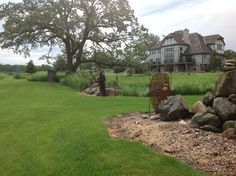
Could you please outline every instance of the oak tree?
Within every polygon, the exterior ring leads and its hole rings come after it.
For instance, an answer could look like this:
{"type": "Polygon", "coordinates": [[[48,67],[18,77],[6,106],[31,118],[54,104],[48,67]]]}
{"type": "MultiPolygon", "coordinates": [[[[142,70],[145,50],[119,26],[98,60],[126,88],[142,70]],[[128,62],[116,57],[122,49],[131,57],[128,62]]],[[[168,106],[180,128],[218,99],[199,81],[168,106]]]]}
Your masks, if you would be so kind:
{"type": "Polygon", "coordinates": [[[16,53],[24,54],[25,56],[29,56],[31,51],[41,47],[47,46],[49,49],[49,53],[52,51],[53,47],[58,47],[65,52],[69,73],[75,72],[81,63],[92,62],[92,60],[87,59],[84,56],[85,53],[92,53],[94,49],[105,50],[111,51],[114,59],[128,45],[138,38],[141,33],[147,33],[146,29],[138,24],[137,19],[130,7],[127,0],[23,0],[23,2],[17,3],[5,3],[0,6],[0,18],[3,22],[3,31],[0,32],[0,42],[1,48],[10,48],[16,53]]]}

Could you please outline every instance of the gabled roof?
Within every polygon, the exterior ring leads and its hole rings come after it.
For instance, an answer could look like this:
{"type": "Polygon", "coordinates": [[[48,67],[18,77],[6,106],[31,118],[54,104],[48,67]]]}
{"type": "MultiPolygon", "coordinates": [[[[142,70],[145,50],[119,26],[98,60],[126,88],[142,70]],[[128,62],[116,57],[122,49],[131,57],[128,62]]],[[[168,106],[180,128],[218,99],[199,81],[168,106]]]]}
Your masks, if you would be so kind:
{"type": "Polygon", "coordinates": [[[212,51],[205,43],[203,36],[197,33],[192,33],[189,35],[190,45],[184,54],[187,55],[198,54],[205,53],[203,54],[208,54],[212,53],[212,51]]]}
{"type": "Polygon", "coordinates": [[[222,40],[224,43],[224,39],[221,35],[217,34],[212,35],[204,36],[204,39],[207,45],[211,44],[215,44],[217,40],[222,40]]]}
{"type": "Polygon", "coordinates": [[[163,39],[157,43],[150,48],[150,50],[160,49],[164,41],[163,39]]]}
{"type": "Polygon", "coordinates": [[[165,40],[169,38],[173,38],[177,43],[177,44],[188,45],[183,39],[183,31],[181,30],[177,31],[176,31],[167,35],[166,37],[152,47],[150,50],[160,49],[165,40]]]}
{"type": "Polygon", "coordinates": [[[185,43],[184,39],[183,41],[183,31],[181,30],[178,31],[176,31],[167,35],[165,38],[165,39],[169,38],[173,38],[178,44],[184,44],[184,45],[188,43],[185,43]]]}

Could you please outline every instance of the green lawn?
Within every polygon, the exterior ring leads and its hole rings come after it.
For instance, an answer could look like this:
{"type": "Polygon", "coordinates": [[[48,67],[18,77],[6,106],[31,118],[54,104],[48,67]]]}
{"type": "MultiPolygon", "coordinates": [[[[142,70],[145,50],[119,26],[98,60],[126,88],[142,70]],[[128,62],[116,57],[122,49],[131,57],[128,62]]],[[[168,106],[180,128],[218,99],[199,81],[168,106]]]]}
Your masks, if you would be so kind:
{"type": "MultiPolygon", "coordinates": [[[[45,176],[111,176],[147,176],[151,175],[170,176],[177,175],[182,176],[203,175],[203,173],[195,170],[190,166],[170,157],[164,156],[156,153],[147,147],[141,144],[124,140],[113,140],[108,135],[105,123],[106,119],[116,114],[137,111],[147,111],[148,103],[146,98],[128,97],[106,97],[108,98],[82,96],[74,90],[60,84],[52,84],[41,82],[31,82],[24,80],[19,80],[3,77],[0,82],[0,176],[36,176],[40,175],[45,176]]],[[[192,103],[201,97],[188,97],[188,103],[192,103]]]]}

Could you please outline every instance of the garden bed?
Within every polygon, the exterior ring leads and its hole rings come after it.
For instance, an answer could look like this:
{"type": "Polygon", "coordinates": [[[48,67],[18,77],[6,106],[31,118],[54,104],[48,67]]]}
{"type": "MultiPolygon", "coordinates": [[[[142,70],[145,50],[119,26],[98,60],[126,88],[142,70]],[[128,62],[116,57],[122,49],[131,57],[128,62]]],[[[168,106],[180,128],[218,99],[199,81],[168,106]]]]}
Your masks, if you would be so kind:
{"type": "Polygon", "coordinates": [[[161,153],[167,154],[178,158],[195,167],[211,173],[223,175],[228,176],[235,176],[236,170],[236,141],[223,138],[220,133],[215,133],[192,128],[191,128],[189,124],[190,120],[184,120],[173,122],[164,122],[157,120],[142,119],[142,113],[132,113],[127,115],[120,115],[111,119],[107,123],[109,128],[108,130],[110,135],[114,138],[119,138],[128,139],[141,142],[147,145],[153,149],[161,153]]]}

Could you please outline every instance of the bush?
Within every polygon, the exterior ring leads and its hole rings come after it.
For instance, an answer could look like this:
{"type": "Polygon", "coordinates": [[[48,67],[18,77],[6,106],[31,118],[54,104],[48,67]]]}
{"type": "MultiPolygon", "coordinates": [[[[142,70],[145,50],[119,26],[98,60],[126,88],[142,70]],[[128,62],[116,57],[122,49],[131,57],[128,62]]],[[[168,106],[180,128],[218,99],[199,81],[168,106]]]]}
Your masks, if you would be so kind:
{"type": "Polygon", "coordinates": [[[48,81],[47,74],[47,72],[38,72],[33,74],[32,74],[29,76],[28,76],[27,80],[30,81],[39,81],[44,82],[48,81]]]}
{"type": "Polygon", "coordinates": [[[79,90],[87,88],[91,83],[90,81],[79,74],[74,74],[72,75],[68,75],[61,79],[60,82],[63,84],[76,89],[80,89],[79,90]]]}
{"type": "Polygon", "coordinates": [[[136,71],[132,68],[128,69],[127,72],[128,76],[132,76],[135,72],[136,71]]]}
{"type": "Polygon", "coordinates": [[[114,73],[121,73],[125,71],[125,67],[115,66],[114,69],[114,73]]]}
{"type": "MultiPolygon", "coordinates": [[[[45,71],[40,71],[42,72],[38,72],[33,74],[28,74],[27,79],[29,81],[34,81],[47,82],[48,80],[48,73],[45,71]]],[[[57,75],[58,81],[64,77],[65,77],[65,73],[63,72],[58,72],[57,75]]]]}
{"type": "Polygon", "coordinates": [[[26,73],[19,73],[13,76],[15,77],[13,78],[18,79],[26,79],[32,74],[26,73]]]}

